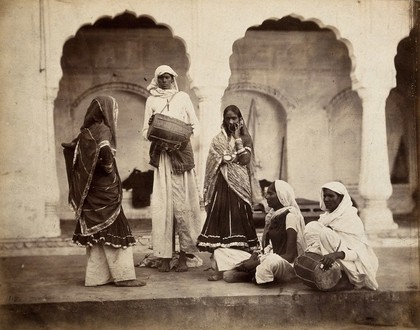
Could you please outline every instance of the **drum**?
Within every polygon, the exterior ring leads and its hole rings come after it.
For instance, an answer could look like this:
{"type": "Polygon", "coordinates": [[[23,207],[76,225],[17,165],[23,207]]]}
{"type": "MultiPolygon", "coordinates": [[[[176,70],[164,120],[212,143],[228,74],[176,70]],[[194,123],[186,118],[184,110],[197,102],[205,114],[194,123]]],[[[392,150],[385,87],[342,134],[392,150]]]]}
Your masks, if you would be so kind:
{"type": "Polygon", "coordinates": [[[321,262],[322,256],[318,254],[310,252],[305,252],[305,253],[297,257],[294,263],[295,272],[298,278],[305,284],[310,287],[323,291],[327,291],[335,287],[341,278],[342,276],[341,269],[340,265],[336,262],[327,270],[323,270],[321,262]]]}
{"type": "Polygon", "coordinates": [[[147,135],[148,140],[155,142],[163,148],[170,150],[177,150],[185,148],[188,143],[191,136],[193,132],[192,126],[183,122],[183,121],[158,113],[153,116],[153,119],[149,126],[148,130],[147,135]]]}

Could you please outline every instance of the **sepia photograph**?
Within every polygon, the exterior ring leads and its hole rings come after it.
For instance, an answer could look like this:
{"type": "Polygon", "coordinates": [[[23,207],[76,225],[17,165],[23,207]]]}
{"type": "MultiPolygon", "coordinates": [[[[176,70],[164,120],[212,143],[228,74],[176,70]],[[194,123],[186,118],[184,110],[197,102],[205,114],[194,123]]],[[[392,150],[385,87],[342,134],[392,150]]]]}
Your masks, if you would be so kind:
{"type": "Polygon", "coordinates": [[[238,329],[416,329],[420,328],[419,235],[420,209],[419,171],[420,157],[420,0],[4,0],[0,2],[0,107],[0,191],[0,328],[7,330],[140,329],[155,330],[238,329]]]}

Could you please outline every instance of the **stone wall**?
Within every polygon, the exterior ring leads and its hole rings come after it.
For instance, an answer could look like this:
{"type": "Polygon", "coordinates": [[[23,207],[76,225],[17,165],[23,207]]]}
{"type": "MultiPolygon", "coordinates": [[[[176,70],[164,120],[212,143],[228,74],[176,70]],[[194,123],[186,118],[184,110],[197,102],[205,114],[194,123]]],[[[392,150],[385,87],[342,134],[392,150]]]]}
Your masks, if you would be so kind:
{"type": "MultiPolygon", "coordinates": [[[[59,218],[73,218],[72,212],[67,203],[68,188],[61,142],[70,141],[77,136],[87,108],[94,97],[101,94],[108,94],[115,97],[119,106],[119,112],[117,136],[117,161],[121,178],[125,180],[135,168],[145,171],[153,168],[148,164],[150,143],[144,140],[142,133],[145,102],[149,94],[146,88],[153,78],[155,69],[161,64],[169,64],[178,74],[177,82],[180,89],[191,94],[191,99],[195,99],[194,93],[190,90],[187,77],[188,61],[183,43],[174,37],[168,29],[157,25],[147,18],[138,18],[130,14],[124,14],[112,19],[102,19],[92,25],[84,26],[70,39],[64,44],[61,62],[63,73],[57,98],[55,102],[54,113],[57,175],[60,191],[59,218]]],[[[127,203],[128,215],[141,215],[127,203]]],[[[197,111],[197,101],[194,107],[197,111]]]]}
{"type": "MultiPolygon", "coordinates": [[[[60,234],[57,207],[62,193],[62,167],[57,166],[61,153],[58,143],[73,137],[79,126],[77,118],[95,93],[113,90],[121,101],[121,109],[130,109],[123,122],[141,121],[143,90],[155,67],[165,59],[178,70],[183,80],[180,87],[194,92],[194,101],[205,128],[199,138],[197,172],[201,181],[209,142],[220,127],[220,111],[226,103],[244,101],[240,104],[246,113],[254,97],[258,108],[269,109],[263,123],[271,118],[287,122],[274,128],[282,135],[287,135],[285,150],[286,168],[284,174],[302,197],[330,178],[334,168],[331,161],[331,146],[325,142],[325,132],[330,131],[328,106],[334,97],[350,86],[362,100],[361,168],[359,179],[359,191],[372,211],[363,214],[365,223],[371,221],[370,229],[392,228],[392,215],[387,211],[386,202],[392,192],[385,125],[385,101],[391,89],[396,85],[394,59],[400,41],[408,36],[410,29],[410,2],[399,0],[346,0],[328,1],[328,5],[311,0],[266,0],[263,6],[242,0],[188,0],[179,2],[153,1],[76,0],[72,1],[43,0],[35,1],[18,0],[0,2],[1,22],[2,60],[0,65],[1,97],[1,140],[3,144],[0,167],[2,197],[0,201],[2,238],[39,237],[54,237],[60,234]],[[114,18],[125,13],[136,17],[145,16],[169,31],[178,50],[184,48],[180,57],[169,52],[160,52],[162,43],[150,43],[146,50],[152,50],[148,57],[138,42],[130,36],[123,38],[124,48],[116,46],[120,41],[113,31],[112,43],[82,43],[75,62],[96,64],[80,67],[80,72],[69,70],[73,64],[65,61],[66,48],[84,25],[114,18]],[[247,29],[261,24],[268,19],[278,20],[290,15],[303,22],[310,21],[333,32],[334,36],[320,40],[315,36],[286,36],[288,51],[302,53],[308,56],[288,56],[273,37],[271,41],[276,47],[249,54],[240,64],[253,65],[247,70],[252,81],[243,78],[238,67],[231,67],[240,39],[247,40],[247,29]],[[262,74],[261,63],[280,68],[277,77],[262,74]],[[95,56],[86,59],[85,47],[93,47],[95,56]],[[345,65],[345,49],[342,44],[346,46],[350,63],[345,65]],[[315,177],[311,168],[318,167],[322,170],[315,177]],[[142,63],[145,58],[155,58],[157,62],[142,63]],[[330,56],[329,49],[335,49],[331,60],[321,61],[330,56]],[[56,121],[56,115],[63,116],[63,121],[56,121]],[[121,51],[127,46],[135,52],[121,51]],[[303,156],[301,146],[308,146],[303,156]],[[320,47],[309,47],[312,41],[320,47]],[[296,45],[297,37],[304,45],[296,45]],[[285,75],[294,79],[284,80],[285,75]],[[313,63],[313,54],[318,60],[313,63]],[[320,156],[315,158],[315,149],[320,156]],[[261,59],[252,64],[254,58],[261,59]]],[[[261,148],[265,175],[274,178],[278,164],[268,167],[267,149],[261,148]]],[[[142,163],[139,157],[120,165],[128,171],[134,162],[142,163]]],[[[416,176],[415,160],[410,156],[410,175],[416,176]]],[[[121,153],[131,155],[136,147],[132,145],[121,153]]],[[[128,135],[137,134],[133,124],[128,135]]],[[[131,141],[130,137],[121,136],[122,141],[131,141]]],[[[278,163],[279,150],[274,158],[278,163]]],[[[265,40],[254,40],[257,45],[265,40]]],[[[351,136],[344,132],[341,136],[351,136]]]]}

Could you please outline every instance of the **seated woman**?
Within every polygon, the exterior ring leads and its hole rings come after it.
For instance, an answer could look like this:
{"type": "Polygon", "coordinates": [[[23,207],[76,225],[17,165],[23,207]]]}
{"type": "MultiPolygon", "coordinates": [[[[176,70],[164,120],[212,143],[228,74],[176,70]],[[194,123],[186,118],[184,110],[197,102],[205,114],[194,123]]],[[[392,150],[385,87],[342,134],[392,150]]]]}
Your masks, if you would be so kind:
{"type": "Polygon", "coordinates": [[[305,244],[303,236],[305,224],[304,219],[296,202],[293,188],[286,182],[281,180],[277,180],[269,186],[266,193],[267,204],[271,208],[266,217],[266,223],[262,240],[263,254],[259,256],[255,253],[247,260],[243,262],[233,271],[225,272],[224,279],[229,282],[237,282],[245,280],[249,280],[252,276],[247,276],[243,273],[254,274],[254,281],[258,284],[273,282],[284,282],[293,279],[295,275],[293,264],[296,257],[304,252],[305,248],[305,244]]]}
{"type": "Polygon", "coordinates": [[[320,207],[325,213],[321,215],[318,221],[312,221],[306,225],[304,236],[307,246],[307,251],[317,253],[323,255],[322,262],[324,269],[329,269],[336,260],[339,263],[345,276],[343,278],[349,281],[350,286],[345,288],[365,288],[376,290],[378,286],[376,279],[376,274],[378,267],[378,260],[367,239],[362,221],[357,214],[357,209],[353,206],[349,195],[344,185],[339,182],[331,182],[322,186],[321,190],[320,207]]]}

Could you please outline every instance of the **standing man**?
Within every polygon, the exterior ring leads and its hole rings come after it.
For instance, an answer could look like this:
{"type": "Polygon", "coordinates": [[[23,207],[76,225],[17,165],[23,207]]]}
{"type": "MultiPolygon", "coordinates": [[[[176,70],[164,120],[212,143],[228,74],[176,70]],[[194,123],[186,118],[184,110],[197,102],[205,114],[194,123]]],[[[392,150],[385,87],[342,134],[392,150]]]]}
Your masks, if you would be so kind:
{"type": "MultiPolygon", "coordinates": [[[[151,204],[152,212],[152,237],[154,256],[162,259],[158,271],[167,272],[172,268],[170,262],[173,256],[175,237],[174,233],[178,233],[180,252],[176,271],[181,272],[188,270],[186,253],[198,252],[196,241],[201,229],[201,221],[198,189],[196,179],[194,157],[191,143],[189,140],[185,147],[175,150],[168,149],[155,142],[151,142],[150,153],[150,164],[155,167],[154,174],[153,192],[151,204]]],[[[170,66],[162,65],[156,69],[154,78],[147,88],[151,95],[146,102],[143,135],[147,140],[147,132],[155,114],[157,113],[180,120],[192,127],[194,136],[199,135],[199,123],[190,98],[188,94],[179,90],[176,80],[177,74],[170,66]]]]}

